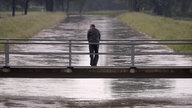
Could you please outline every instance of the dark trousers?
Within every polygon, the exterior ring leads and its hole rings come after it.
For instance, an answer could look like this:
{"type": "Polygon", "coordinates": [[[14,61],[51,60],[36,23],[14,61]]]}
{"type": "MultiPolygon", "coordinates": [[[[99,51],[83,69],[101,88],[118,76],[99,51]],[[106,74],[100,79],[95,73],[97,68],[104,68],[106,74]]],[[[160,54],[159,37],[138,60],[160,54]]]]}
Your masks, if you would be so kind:
{"type": "Polygon", "coordinates": [[[90,65],[93,66],[97,66],[98,61],[99,57],[98,53],[99,47],[99,45],[97,44],[91,44],[90,46],[89,44],[90,58],[90,65]]]}

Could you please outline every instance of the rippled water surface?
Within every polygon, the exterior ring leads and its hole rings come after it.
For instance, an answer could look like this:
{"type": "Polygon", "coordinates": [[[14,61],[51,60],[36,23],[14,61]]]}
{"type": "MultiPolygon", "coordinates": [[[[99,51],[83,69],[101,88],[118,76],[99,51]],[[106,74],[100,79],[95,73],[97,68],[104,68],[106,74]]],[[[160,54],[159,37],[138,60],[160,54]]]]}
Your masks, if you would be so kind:
{"type": "MultiPolygon", "coordinates": [[[[36,108],[40,107],[51,108],[56,107],[60,108],[67,107],[107,107],[105,106],[112,107],[149,108],[157,108],[161,107],[170,108],[174,107],[179,108],[181,107],[186,108],[192,108],[192,79],[14,79],[10,78],[8,79],[0,78],[0,108],[15,107],[32,107],[36,108]]],[[[77,16],[72,16],[54,28],[52,28],[43,30],[33,38],[37,38],[68,39],[79,39],[81,40],[86,39],[86,34],[90,24],[94,23],[99,30],[101,31],[102,39],[150,39],[150,37],[138,32],[130,27],[128,27],[119,22],[115,18],[104,16],[85,16],[81,17],[77,16]]],[[[68,56],[62,55],[38,55],[32,56],[12,55],[10,63],[11,65],[24,66],[22,65],[31,66],[64,66],[68,64],[68,56]]],[[[152,66],[192,66],[192,59],[182,56],[153,56],[138,56],[136,59],[136,65],[152,66]]],[[[64,52],[68,50],[68,46],[64,45],[16,45],[11,47],[11,50],[15,51],[50,52],[64,52]]],[[[99,66],[130,66],[130,57],[126,56],[107,56],[101,55],[99,61],[99,66]]],[[[142,45],[137,47],[137,51],[141,52],[145,51],[152,52],[171,52],[173,51],[166,46],[162,46],[142,45]]],[[[100,52],[122,52],[129,51],[129,46],[106,46],[100,46],[100,52]]],[[[73,66],[89,66],[89,55],[82,55],[80,56],[73,56],[73,66]]],[[[80,52],[88,52],[88,46],[84,45],[80,46],[73,46],[73,51],[80,52]]]]}
{"type": "Polygon", "coordinates": [[[1,87],[0,95],[7,95],[30,96],[59,96],[67,98],[79,99],[80,100],[105,100],[129,98],[144,98],[149,97],[168,98],[172,97],[173,98],[192,97],[191,89],[192,87],[191,83],[192,79],[0,79],[1,83],[0,87],[1,87]]]}
{"type": "MultiPolygon", "coordinates": [[[[130,27],[128,27],[121,23],[116,19],[111,17],[103,16],[81,16],[83,17],[76,16],[72,16],[64,21],[64,22],[53,28],[43,30],[33,38],[53,39],[60,40],[60,39],[65,40],[71,39],[80,40],[87,40],[87,32],[90,24],[94,23],[101,33],[101,39],[104,40],[119,39],[124,40],[139,39],[137,40],[146,39],[150,39],[150,37],[145,34],[141,33],[130,27]]],[[[10,65],[23,66],[68,66],[68,55],[58,55],[10,55],[10,65]]],[[[136,65],[141,66],[192,66],[192,59],[183,56],[171,55],[159,55],[153,56],[155,55],[144,55],[142,56],[136,56],[135,61],[136,65]]],[[[57,45],[50,44],[30,44],[26,45],[22,44],[20,45],[15,45],[11,47],[11,51],[22,52],[68,52],[69,46],[65,44],[55,44],[57,45]]],[[[107,55],[100,55],[98,66],[131,66],[131,56],[107,55]]],[[[166,46],[160,45],[137,45],[135,52],[171,52],[173,51],[166,46]]],[[[123,53],[127,52],[130,53],[130,45],[100,45],[100,52],[115,53],[123,53]]],[[[89,66],[89,55],[72,55],[72,66],[89,66]]],[[[88,45],[72,45],[72,52],[88,52],[88,45]]],[[[48,41],[49,43],[58,42],[56,41],[48,41]]],[[[74,43],[80,42],[82,41],[74,41],[74,43]]],[[[41,42],[47,42],[47,41],[40,41],[41,42]]],[[[122,43],[122,41],[116,43],[122,43]]],[[[83,43],[87,41],[83,41],[83,43]]]]}

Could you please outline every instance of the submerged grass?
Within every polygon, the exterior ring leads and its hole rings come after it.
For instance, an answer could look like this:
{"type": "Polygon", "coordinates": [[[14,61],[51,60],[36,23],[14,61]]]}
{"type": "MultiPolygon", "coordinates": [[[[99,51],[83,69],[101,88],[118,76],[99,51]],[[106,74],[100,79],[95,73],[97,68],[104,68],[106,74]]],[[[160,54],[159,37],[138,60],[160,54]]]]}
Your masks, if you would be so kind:
{"type": "MultiPolygon", "coordinates": [[[[134,27],[139,31],[143,32],[154,38],[159,39],[192,39],[192,21],[190,20],[178,20],[170,18],[157,16],[150,15],[142,13],[125,13],[118,16],[118,18],[119,20],[128,25],[130,25],[134,27]]],[[[177,46],[176,45],[172,46],[169,46],[176,51],[192,51],[192,45],[181,45],[177,46]]]]}
{"type": "Polygon", "coordinates": [[[121,14],[127,12],[127,10],[119,10],[109,11],[105,10],[107,11],[87,11],[83,12],[83,14],[88,15],[103,15],[116,16],[121,14]]]}
{"type": "Polygon", "coordinates": [[[9,17],[1,19],[0,20],[0,38],[27,38],[31,37],[37,33],[41,30],[45,28],[51,27],[52,26],[65,19],[65,14],[63,13],[56,13],[38,12],[33,12],[26,15],[22,15],[13,17],[9,17]]]}

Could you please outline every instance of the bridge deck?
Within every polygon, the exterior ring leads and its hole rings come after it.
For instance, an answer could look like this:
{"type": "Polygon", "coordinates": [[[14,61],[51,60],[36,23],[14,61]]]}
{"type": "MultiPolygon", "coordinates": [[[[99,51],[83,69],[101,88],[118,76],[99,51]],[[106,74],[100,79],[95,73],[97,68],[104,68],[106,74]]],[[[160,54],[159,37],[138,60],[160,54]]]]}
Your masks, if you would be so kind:
{"type": "Polygon", "coordinates": [[[190,66],[172,67],[156,67],[152,66],[154,67],[108,67],[0,67],[0,77],[3,78],[192,78],[192,67],[190,66]]]}

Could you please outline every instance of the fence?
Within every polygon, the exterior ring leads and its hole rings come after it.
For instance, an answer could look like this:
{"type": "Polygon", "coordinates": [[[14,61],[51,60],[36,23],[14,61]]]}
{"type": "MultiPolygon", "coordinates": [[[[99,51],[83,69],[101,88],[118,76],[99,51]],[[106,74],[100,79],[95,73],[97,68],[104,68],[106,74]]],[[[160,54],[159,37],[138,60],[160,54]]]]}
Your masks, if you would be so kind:
{"type": "MultiPolygon", "coordinates": [[[[15,55],[68,55],[68,67],[73,67],[72,62],[72,55],[90,55],[90,53],[88,52],[74,52],[71,48],[75,45],[83,45],[96,44],[94,43],[88,43],[87,40],[71,40],[53,39],[55,38],[47,39],[41,39],[35,38],[37,39],[0,39],[0,45],[1,45],[3,50],[0,53],[4,55],[4,65],[5,67],[9,67],[10,65],[10,55],[14,54],[15,55]],[[62,52],[20,52],[10,51],[10,46],[15,45],[22,45],[20,44],[24,45],[28,45],[26,44],[33,45],[37,44],[44,45],[59,45],[59,44],[68,46],[68,51],[62,52]]],[[[130,50],[129,52],[114,52],[116,53],[108,52],[102,52],[97,54],[100,55],[117,55],[122,56],[122,55],[126,56],[130,56],[131,60],[131,67],[135,67],[135,58],[136,56],[147,55],[192,55],[192,51],[186,52],[138,52],[136,51],[136,47],[140,45],[190,45],[188,46],[192,47],[192,40],[190,39],[184,39],[180,40],[101,40],[99,44],[100,46],[104,45],[123,46],[121,45],[128,46],[129,46],[130,50]]]]}

